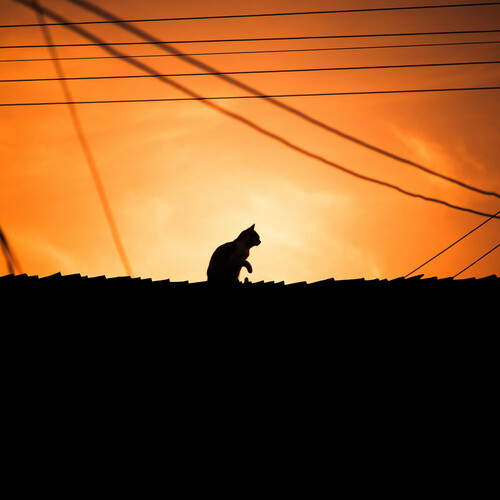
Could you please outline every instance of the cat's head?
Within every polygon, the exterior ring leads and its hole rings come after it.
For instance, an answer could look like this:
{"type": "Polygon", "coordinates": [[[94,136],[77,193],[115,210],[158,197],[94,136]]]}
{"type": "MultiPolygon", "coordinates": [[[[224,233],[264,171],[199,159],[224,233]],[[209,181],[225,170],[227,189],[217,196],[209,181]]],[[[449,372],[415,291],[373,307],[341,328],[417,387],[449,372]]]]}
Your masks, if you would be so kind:
{"type": "Polygon", "coordinates": [[[243,241],[249,248],[255,246],[259,245],[261,243],[260,238],[258,234],[254,229],[255,225],[254,223],[252,226],[245,230],[238,236],[237,241],[243,241]]]}

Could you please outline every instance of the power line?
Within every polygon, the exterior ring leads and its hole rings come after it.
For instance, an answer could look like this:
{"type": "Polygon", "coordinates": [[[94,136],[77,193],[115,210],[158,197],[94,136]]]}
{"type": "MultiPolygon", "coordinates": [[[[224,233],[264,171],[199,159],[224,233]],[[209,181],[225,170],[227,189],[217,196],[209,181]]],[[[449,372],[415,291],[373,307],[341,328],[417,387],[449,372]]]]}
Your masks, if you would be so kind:
{"type": "MultiPolygon", "coordinates": [[[[218,43],[253,42],[283,41],[298,40],[315,40],[338,39],[368,38],[375,37],[395,37],[418,36],[474,34],[483,33],[499,33],[500,30],[467,30],[465,31],[451,31],[387,33],[336,35],[318,35],[304,36],[282,37],[231,38],[219,39],[170,40],[170,41],[151,40],[146,42],[110,42],[76,43],[52,44],[53,47],[71,47],[112,46],[122,46],[184,44],[218,43]]],[[[47,44],[39,44],[37,45],[16,45],[0,46],[0,49],[5,49],[48,48],[47,44]]],[[[126,25],[125,29],[133,28],[138,30],[138,28],[126,25]]],[[[70,24],[66,27],[71,28],[77,27],[70,24]]],[[[24,0],[12,0],[18,2],[24,2],[24,0]]]]}
{"type": "MultiPolygon", "coordinates": [[[[419,10],[432,9],[457,8],[493,6],[500,4],[500,2],[485,2],[481,3],[455,4],[417,6],[397,7],[389,7],[369,8],[338,10],[304,11],[243,14],[200,16],[159,18],[119,20],[69,22],[25,24],[5,25],[0,25],[0,28],[21,28],[43,26],[59,26],[84,25],[130,23],[141,23],[156,22],[179,21],[212,20],[247,18],[278,17],[295,16],[318,15],[354,13],[419,10]]],[[[77,4],[83,4],[83,2],[74,1],[77,4]]]]}
{"type": "Polygon", "coordinates": [[[0,228],[0,249],[1,249],[5,259],[9,273],[10,274],[14,274],[16,269],[17,269],[19,273],[23,272],[20,264],[7,240],[6,236],[1,227],[0,228]]]}
{"type": "Polygon", "coordinates": [[[474,232],[488,222],[500,214],[500,210],[495,214],[490,217],[461,237],[444,249],[410,272],[403,277],[406,278],[432,261],[447,251],[474,232]]]}
{"type": "MultiPolygon", "coordinates": [[[[68,60],[89,60],[112,59],[143,58],[151,58],[205,56],[236,55],[255,54],[288,53],[313,52],[347,50],[364,50],[406,48],[471,45],[499,44],[500,41],[475,41],[471,42],[452,42],[436,43],[371,46],[337,47],[315,48],[291,49],[260,50],[246,51],[205,52],[178,54],[146,54],[130,56],[126,55],[120,56],[91,56],[83,57],[79,56],[73,57],[60,57],[56,59],[60,61],[68,60]]],[[[49,58],[31,58],[27,59],[10,59],[0,60],[0,63],[21,62],[32,62],[53,61],[49,58]]]]}
{"type": "Polygon", "coordinates": [[[453,280],[455,278],[474,265],[485,257],[489,254],[491,253],[499,247],[500,247],[500,243],[488,251],[469,265],[463,269],[458,273],[453,276],[453,280]]]}
{"type": "MultiPolygon", "coordinates": [[[[214,72],[192,73],[176,73],[162,74],[158,73],[154,74],[128,75],[94,76],[64,77],[66,81],[96,80],[111,79],[128,79],[166,77],[192,77],[207,76],[230,75],[259,74],[273,74],[288,73],[311,72],[325,72],[342,71],[365,70],[398,69],[420,68],[427,67],[446,67],[457,66],[478,65],[499,64],[500,61],[470,61],[468,62],[426,63],[412,64],[365,66],[329,67],[261,70],[234,71],[214,72]]],[[[57,81],[61,78],[31,78],[29,79],[12,79],[0,80],[0,83],[17,83],[57,81]]]]}
{"type": "MultiPolygon", "coordinates": [[[[249,127],[256,131],[309,158],[316,160],[356,178],[392,189],[409,196],[440,204],[455,209],[487,217],[492,215],[464,207],[458,206],[442,200],[411,192],[387,182],[361,174],[329,160],[326,158],[303,148],[281,136],[264,128],[247,118],[234,112],[220,106],[211,100],[204,99],[194,91],[183,85],[173,80],[166,77],[158,77],[159,80],[182,92],[193,98],[197,98],[202,103],[208,107],[249,127]]],[[[74,26],[69,26],[70,29],[79,33],[87,38],[100,43],[101,41],[97,36],[80,27],[74,26]]],[[[128,62],[138,68],[148,73],[155,73],[153,68],[138,60],[129,58],[128,62]]],[[[104,50],[113,55],[124,55],[116,49],[105,44],[103,44],[104,50]]],[[[54,19],[65,22],[64,18],[55,12],[46,10],[47,14],[54,19]]],[[[17,2],[25,5],[32,9],[38,8],[26,0],[13,0],[17,2]]]]}
{"type": "MultiPolygon", "coordinates": [[[[426,173],[448,181],[467,189],[483,194],[500,198],[500,194],[484,190],[437,172],[424,166],[378,147],[331,126],[275,98],[268,97],[267,102],[329,132],[370,150],[418,169],[426,173]]],[[[117,16],[85,0],[68,0],[72,3],[76,3],[103,18],[110,20],[120,20],[117,16]]],[[[217,77],[251,94],[263,96],[263,92],[256,88],[242,82],[234,77],[220,73],[217,77]]],[[[132,25],[126,23],[118,25],[123,29],[149,42],[159,43],[158,39],[146,32],[132,25]]],[[[206,72],[220,72],[216,68],[192,57],[184,56],[184,60],[206,72]]],[[[77,33],[87,32],[86,38],[98,43],[103,43],[102,39],[92,35],[86,30],[77,26],[68,26],[68,28],[77,33]]],[[[179,55],[184,53],[173,46],[160,43],[159,47],[166,52],[179,55]]],[[[143,64],[134,59],[127,59],[126,61],[138,67],[147,67],[146,73],[154,73],[149,66],[143,64]]],[[[27,0],[14,0],[25,5],[27,0]]],[[[106,45],[105,50],[111,53],[111,47],[106,45]]],[[[172,80],[168,80],[169,84],[173,86],[172,80]]],[[[190,97],[199,97],[197,94],[190,97]]],[[[122,55],[119,51],[115,51],[122,55]]]]}
{"type": "MultiPolygon", "coordinates": [[[[283,98],[314,97],[361,95],[394,94],[444,92],[500,90],[500,86],[491,86],[487,87],[451,88],[419,89],[393,90],[367,91],[339,92],[311,93],[281,94],[245,95],[227,96],[202,96],[182,98],[148,98],[126,99],[116,99],[81,101],[72,101],[72,104],[79,105],[92,104],[135,103],[158,102],[201,101],[224,100],[253,99],[283,98]]],[[[0,103],[0,107],[40,106],[57,105],[67,104],[63,101],[48,101],[46,102],[28,102],[6,103],[0,103]]],[[[156,75],[157,78],[165,78],[160,75],[156,75]]]]}
{"type": "MultiPolygon", "coordinates": [[[[61,63],[57,59],[56,49],[50,46],[49,50],[54,58],[53,62],[65,97],[65,102],[68,107],[74,128],[84,154],[96,188],[112,237],[114,243],[127,275],[133,276],[132,270],[122,242],[116,222],[93,154],[87,139],[76,108],[73,103],[74,100],[69,87],[67,83],[61,63]]],[[[36,11],[40,21],[40,25],[44,38],[49,45],[53,42],[49,29],[43,22],[43,11],[37,9],[36,11]]]]}

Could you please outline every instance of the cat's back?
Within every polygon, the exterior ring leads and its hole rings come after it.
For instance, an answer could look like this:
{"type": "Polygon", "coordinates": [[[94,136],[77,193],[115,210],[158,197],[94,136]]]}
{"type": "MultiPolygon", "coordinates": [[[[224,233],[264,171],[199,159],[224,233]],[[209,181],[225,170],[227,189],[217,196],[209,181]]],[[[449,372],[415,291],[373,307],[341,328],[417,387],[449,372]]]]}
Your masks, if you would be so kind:
{"type": "Polygon", "coordinates": [[[223,244],[216,248],[210,260],[207,272],[207,277],[209,281],[217,281],[226,280],[232,277],[228,273],[228,263],[236,248],[235,242],[229,242],[223,244]]]}
{"type": "Polygon", "coordinates": [[[211,260],[216,259],[224,259],[230,256],[236,249],[236,244],[233,242],[227,242],[217,247],[212,256],[211,260]]]}
{"type": "Polygon", "coordinates": [[[214,271],[220,267],[225,265],[229,257],[235,252],[236,248],[236,244],[233,242],[228,242],[218,246],[212,255],[209,264],[208,271],[214,271]]]}

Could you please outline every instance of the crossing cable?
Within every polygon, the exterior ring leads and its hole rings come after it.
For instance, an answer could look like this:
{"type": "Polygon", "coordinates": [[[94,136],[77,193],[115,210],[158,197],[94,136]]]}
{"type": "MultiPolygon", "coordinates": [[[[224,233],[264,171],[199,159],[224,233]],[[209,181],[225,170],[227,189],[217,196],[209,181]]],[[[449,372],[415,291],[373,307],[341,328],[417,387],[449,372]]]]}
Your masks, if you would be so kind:
{"type": "MultiPolygon", "coordinates": [[[[128,276],[133,276],[131,266],[124,248],[114,216],[93,154],[83,129],[79,115],[76,108],[73,103],[74,100],[69,87],[66,82],[63,69],[61,64],[57,59],[56,49],[53,47],[49,47],[50,52],[53,57],[54,64],[69,111],[71,116],[72,122],[85,157],[94,182],[114,243],[124,268],[128,276]]],[[[49,28],[43,21],[44,17],[43,9],[35,1],[37,15],[40,21],[40,26],[47,44],[52,45],[52,37],[50,33],[49,28]]]]}
{"type": "Polygon", "coordinates": [[[211,20],[249,18],[277,17],[334,14],[353,13],[358,13],[396,11],[455,8],[494,6],[500,4],[500,2],[483,2],[481,3],[455,4],[437,5],[412,6],[367,8],[339,10],[306,11],[262,13],[202,16],[178,17],[160,18],[98,21],[69,22],[5,25],[0,25],[0,28],[21,28],[43,26],[95,25],[100,24],[137,23],[177,21],[211,20]]]}
{"type": "MultiPolygon", "coordinates": [[[[100,47],[104,45],[121,46],[154,45],[183,44],[233,43],[240,42],[267,42],[271,41],[312,40],[345,39],[389,37],[448,35],[479,34],[488,34],[499,33],[500,29],[450,31],[387,33],[358,34],[340,35],[314,35],[308,36],[274,37],[234,38],[212,39],[176,40],[162,41],[153,37],[146,32],[131,25],[123,24],[120,27],[129,31],[136,30],[144,35],[135,34],[144,38],[151,38],[150,40],[142,42],[110,42],[76,43],[65,43],[53,44],[54,47],[100,47]]],[[[36,45],[14,45],[0,46],[0,49],[20,49],[47,48],[47,44],[38,44],[36,45]]],[[[11,0],[26,5],[29,0],[11,0]]],[[[174,55],[187,57],[187,54],[180,52],[174,55]]],[[[70,2],[75,3],[80,0],[67,0],[70,2]]],[[[70,24],[66,27],[72,29],[73,25],[70,24]]],[[[114,16],[115,15],[106,13],[106,15],[114,16]]]]}
{"type": "MultiPolygon", "coordinates": [[[[397,161],[416,168],[424,172],[478,193],[500,198],[500,193],[484,190],[437,172],[422,165],[373,145],[327,124],[275,98],[267,97],[266,101],[277,107],[293,114],[306,121],[327,131],[363,147],[397,161]]],[[[234,78],[219,71],[215,68],[195,58],[183,56],[185,61],[207,72],[221,73],[217,77],[251,94],[263,96],[263,92],[234,78]]],[[[183,54],[180,50],[168,44],[159,42],[154,36],[134,26],[125,23],[118,25],[123,29],[149,42],[159,43],[162,50],[175,54],[183,54]]],[[[69,2],[80,6],[108,20],[120,20],[117,16],[85,0],[68,0],[69,2]]],[[[77,26],[67,26],[74,31],[84,30],[77,26]]],[[[26,0],[14,0],[20,3],[27,4],[26,0]]],[[[103,44],[102,39],[98,41],[103,44]]]]}
{"type": "Polygon", "coordinates": [[[500,243],[488,251],[469,265],[456,274],[452,277],[453,279],[455,278],[474,265],[485,257],[489,254],[491,253],[499,247],[500,247],[500,243]]]}
{"type": "MultiPolygon", "coordinates": [[[[418,89],[384,90],[376,91],[331,92],[327,93],[313,93],[279,94],[247,95],[225,96],[204,96],[181,98],[148,98],[126,99],[117,99],[82,101],[72,101],[73,105],[128,103],[177,102],[187,101],[226,100],[262,99],[275,98],[293,98],[316,97],[339,96],[362,95],[375,95],[394,94],[417,93],[450,92],[500,90],[500,86],[486,86],[484,87],[450,88],[418,89]]],[[[46,102],[24,102],[0,103],[0,107],[46,106],[51,105],[61,105],[68,104],[64,101],[48,101],[46,102]]],[[[158,79],[165,78],[157,75],[158,79]]]]}
{"type": "MultiPolygon", "coordinates": [[[[406,195],[447,206],[454,209],[463,211],[490,218],[490,214],[452,204],[442,200],[411,192],[390,183],[364,175],[342,166],[319,155],[303,148],[279,135],[264,128],[249,119],[222,107],[208,99],[201,96],[194,91],[183,85],[173,80],[166,77],[158,77],[159,80],[199,101],[208,107],[244,124],[258,132],[282,144],[290,149],[316,160],[354,177],[392,189],[406,195]]],[[[68,28],[91,40],[102,43],[104,50],[113,55],[124,55],[116,49],[107,45],[98,37],[85,29],[78,26],[68,26],[68,28]]],[[[142,62],[132,58],[126,60],[132,65],[148,73],[154,73],[155,69],[142,62]]],[[[55,19],[64,22],[65,18],[51,10],[44,8],[44,13],[55,19]]],[[[12,0],[27,6],[32,9],[38,9],[32,3],[26,0],[12,0]]]]}
{"type": "MultiPolygon", "coordinates": [[[[358,70],[404,69],[432,67],[450,67],[459,66],[499,64],[500,60],[495,61],[472,61],[458,62],[436,63],[403,64],[397,65],[359,66],[335,67],[303,68],[235,71],[215,72],[189,73],[173,73],[165,74],[159,73],[151,74],[129,75],[91,76],[67,77],[63,77],[67,81],[95,80],[118,79],[134,79],[164,77],[193,77],[206,76],[233,75],[266,74],[294,73],[315,72],[353,71],[358,70]]],[[[29,78],[27,79],[10,79],[0,80],[0,83],[17,83],[58,81],[61,78],[29,78]]]]}
{"type": "MultiPolygon", "coordinates": [[[[290,49],[256,50],[215,52],[206,52],[188,53],[180,55],[172,54],[146,54],[130,56],[129,55],[117,56],[86,56],[60,57],[56,60],[89,60],[112,59],[143,58],[153,58],[203,56],[238,55],[284,53],[317,52],[327,51],[364,50],[406,48],[473,45],[499,44],[500,41],[473,41],[471,42],[449,42],[418,44],[384,45],[344,47],[333,47],[290,49]]],[[[39,62],[53,60],[49,58],[25,58],[23,59],[6,59],[0,60],[0,63],[39,62]]]]}
{"type": "Polygon", "coordinates": [[[5,258],[9,273],[10,274],[15,274],[16,267],[20,274],[24,273],[23,272],[20,264],[7,240],[6,236],[1,227],[0,228],[0,247],[5,258]]]}
{"type": "Polygon", "coordinates": [[[481,227],[488,222],[500,214],[500,210],[495,214],[490,217],[477,226],[467,233],[458,239],[450,245],[413,270],[404,276],[406,278],[432,261],[450,249],[464,239],[481,227]]]}

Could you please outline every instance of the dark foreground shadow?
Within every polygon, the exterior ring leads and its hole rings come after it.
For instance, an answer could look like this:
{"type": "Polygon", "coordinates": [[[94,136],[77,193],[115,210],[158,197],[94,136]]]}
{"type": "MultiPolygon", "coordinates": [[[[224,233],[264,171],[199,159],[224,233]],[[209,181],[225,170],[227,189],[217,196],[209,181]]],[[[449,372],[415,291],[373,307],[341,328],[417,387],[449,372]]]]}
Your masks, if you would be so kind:
{"type": "Polygon", "coordinates": [[[293,328],[296,321],[300,321],[314,332],[314,328],[334,334],[363,331],[383,332],[390,328],[398,329],[402,335],[415,331],[425,334],[436,329],[469,328],[475,332],[492,330],[497,321],[500,278],[496,276],[474,279],[400,278],[393,280],[339,280],[329,279],[313,283],[302,282],[289,284],[270,282],[244,283],[223,283],[206,281],[195,283],[123,277],[116,278],[55,275],[41,278],[24,274],[0,276],[0,290],[4,320],[35,323],[47,320],[73,331],[83,323],[90,323],[95,328],[107,322],[117,328],[151,328],[155,331],[176,332],[198,325],[205,330],[212,324],[220,324],[231,320],[236,329],[249,325],[255,334],[263,334],[272,323],[281,325],[282,329],[293,328]]]}

